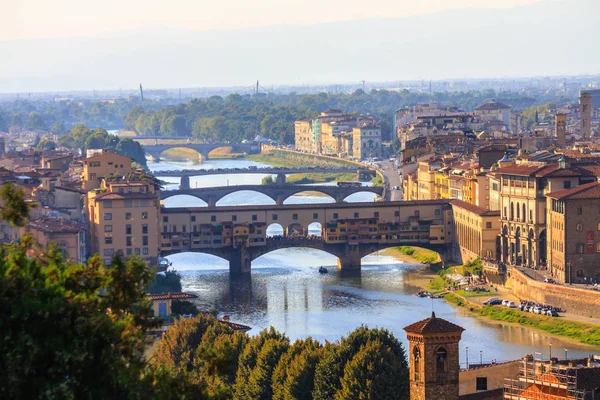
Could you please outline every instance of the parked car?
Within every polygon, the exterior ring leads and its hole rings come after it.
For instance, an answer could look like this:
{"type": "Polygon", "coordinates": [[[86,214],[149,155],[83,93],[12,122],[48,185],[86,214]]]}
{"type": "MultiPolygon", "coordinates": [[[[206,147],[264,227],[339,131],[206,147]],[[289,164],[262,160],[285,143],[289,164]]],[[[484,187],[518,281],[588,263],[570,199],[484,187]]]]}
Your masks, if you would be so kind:
{"type": "Polygon", "coordinates": [[[507,305],[507,307],[512,308],[516,308],[516,304],[512,301],[509,301],[507,305]]]}
{"type": "Polygon", "coordinates": [[[508,303],[511,301],[504,299],[506,300],[502,300],[502,306],[508,306],[508,303]]]}
{"type": "Polygon", "coordinates": [[[546,283],[555,283],[555,280],[551,278],[545,278],[544,281],[546,283]]]}
{"type": "Polygon", "coordinates": [[[533,313],[536,314],[542,314],[542,308],[537,306],[533,308],[533,313]]]}
{"type": "Polygon", "coordinates": [[[556,317],[560,316],[559,315],[555,310],[547,310],[546,313],[547,316],[556,317]]]}
{"type": "Polygon", "coordinates": [[[501,304],[502,302],[501,300],[495,297],[493,297],[483,302],[484,305],[494,305],[501,304]]]}

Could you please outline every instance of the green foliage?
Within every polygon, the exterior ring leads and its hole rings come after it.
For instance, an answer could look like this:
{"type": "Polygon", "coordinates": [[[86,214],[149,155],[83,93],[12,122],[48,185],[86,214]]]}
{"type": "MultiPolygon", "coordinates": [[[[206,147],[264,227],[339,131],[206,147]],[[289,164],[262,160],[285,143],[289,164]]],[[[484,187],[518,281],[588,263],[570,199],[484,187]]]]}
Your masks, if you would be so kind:
{"type": "Polygon", "coordinates": [[[3,204],[0,207],[0,218],[4,221],[14,226],[19,227],[24,226],[29,214],[30,205],[25,202],[25,195],[23,190],[12,183],[6,183],[0,190],[0,198],[3,204]]]}
{"type": "Polygon", "coordinates": [[[267,153],[250,155],[244,156],[245,159],[253,161],[266,163],[273,166],[282,167],[324,166],[357,166],[358,164],[345,160],[320,156],[280,150],[271,150],[267,153]]]}
{"type": "Polygon", "coordinates": [[[148,293],[155,294],[166,293],[173,292],[171,293],[181,292],[182,288],[181,283],[181,276],[175,271],[165,271],[164,273],[156,274],[154,281],[151,284],[148,289],[148,293]]]}
{"type": "Polygon", "coordinates": [[[33,111],[31,112],[30,112],[27,120],[26,127],[29,129],[43,129],[44,127],[44,123],[41,117],[41,115],[37,112],[33,111]]]}
{"type": "Polygon", "coordinates": [[[376,174],[374,178],[372,180],[373,186],[375,186],[380,187],[385,185],[384,181],[381,175],[377,174],[376,174]]]}
{"type": "Polygon", "coordinates": [[[190,315],[194,316],[198,315],[199,311],[197,307],[191,302],[183,300],[173,300],[171,307],[172,314],[177,316],[180,315],[190,315]]]}
{"type": "Polygon", "coordinates": [[[311,400],[313,391],[316,366],[319,361],[322,350],[321,345],[310,337],[303,340],[297,340],[280,359],[273,373],[272,380],[273,396],[273,400],[285,400],[289,399],[306,400],[311,400]]]}
{"type": "Polygon", "coordinates": [[[538,123],[544,123],[542,122],[553,124],[554,120],[554,115],[553,110],[557,109],[555,103],[547,103],[540,105],[536,105],[526,108],[521,114],[521,123],[522,127],[526,130],[530,130],[538,123]]]}
{"type": "Polygon", "coordinates": [[[268,175],[262,178],[262,185],[273,185],[275,182],[272,176],[270,175],[268,175]]]}
{"type": "Polygon", "coordinates": [[[56,147],[56,143],[47,139],[42,139],[35,148],[37,150],[43,151],[44,150],[55,150],[57,146],[56,147]]]}
{"type": "Polygon", "coordinates": [[[50,127],[48,131],[55,134],[60,134],[66,131],[66,130],[63,123],[61,121],[57,121],[50,127]]]}
{"type": "Polygon", "coordinates": [[[400,246],[396,248],[403,254],[410,256],[420,262],[424,264],[430,264],[432,267],[436,264],[440,263],[440,258],[439,254],[431,250],[426,249],[422,248],[407,246],[400,246]]]}
{"type": "Polygon", "coordinates": [[[4,384],[0,385],[0,397],[4,399],[72,399],[87,398],[92,399],[153,397],[164,389],[161,382],[168,386],[171,381],[158,370],[147,367],[144,357],[147,330],[155,325],[150,315],[150,305],[143,289],[151,276],[144,262],[138,258],[131,258],[125,261],[115,257],[111,269],[106,268],[101,258],[97,256],[91,258],[86,265],[65,262],[58,247],[53,245],[45,249],[39,249],[30,235],[22,237],[21,244],[4,245],[0,254],[0,324],[2,331],[0,338],[0,378],[4,384]],[[32,258],[28,256],[32,251],[38,255],[32,258]],[[165,379],[154,380],[160,376],[165,379]]]}

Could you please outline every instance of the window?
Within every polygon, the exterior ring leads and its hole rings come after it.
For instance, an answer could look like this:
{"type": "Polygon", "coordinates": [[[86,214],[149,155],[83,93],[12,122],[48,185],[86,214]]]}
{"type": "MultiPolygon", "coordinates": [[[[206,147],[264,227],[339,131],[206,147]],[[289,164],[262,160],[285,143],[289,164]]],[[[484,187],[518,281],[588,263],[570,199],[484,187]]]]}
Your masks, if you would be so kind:
{"type": "Polygon", "coordinates": [[[374,212],[374,218],[379,218],[379,212],[374,212]]]}
{"type": "Polygon", "coordinates": [[[182,225],[182,232],[185,233],[186,233],[186,225],[182,225]]]}
{"type": "Polygon", "coordinates": [[[582,215],[583,213],[582,206],[578,206],[577,209],[577,213],[578,215],[582,215]]]}
{"type": "Polygon", "coordinates": [[[333,213],[333,217],[334,219],[338,219],[339,217],[338,218],[338,213],[333,213]]]}
{"type": "Polygon", "coordinates": [[[139,248],[135,248],[134,251],[135,255],[140,255],[140,250],[139,248]]]}
{"type": "Polygon", "coordinates": [[[196,216],[191,216],[191,222],[195,222],[196,220],[196,216]]]}
{"type": "Polygon", "coordinates": [[[257,215],[252,215],[252,221],[257,221],[257,215]]]}
{"type": "Polygon", "coordinates": [[[354,218],[359,218],[359,213],[357,212],[354,213],[354,218]]]}
{"type": "Polygon", "coordinates": [[[572,188],[571,187],[571,182],[569,181],[564,181],[563,184],[563,188],[566,189],[572,188]]]}
{"type": "Polygon", "coordinates": [[[293,220],[298,220],[298,214],[293,214],[293,220]]]}
{"type": "Polygon", "coordinates": [[[127,220],[131,220],[131,213],[129,212],[128,211],[125,215],[125,219],[127,220]]]}
{"type": "Polygon", "coordinates": [[[395,211],[394,215],[396,216],[394,217],[399,217],[400,216],[400,212],[399,211],[395,211]]]}
{"type": "Polygon", "coordinates": [[[105,239],[105,244],[111,244],[113,243],[113,239],[112,236],[106,236],[105,239]]]}
{"type": "Polygon", "coordinates": [[[213,215],[211,217],[211,222],[216,222],[216,217],[217,216],[213,215]]]}
{"type": "Polygon", "coordinates": [[[145,247],[142,249],[142,253],[145,255],[148,255],[149,253],[149,251],[147,247],[145,247]]]}
{"type": "MultiPolygon", "coordinates": [[[[272,216],[272,220],[278,220],[278,216],[277,214],[273,214],[272,216]]],[[[599,230],[600,228],[600,223],[599,225],[599,230]]]]}
{"type": "Polygon", "coordinates": [[[492,222],[486,222],[486,229],[491,229],[492,227],[492,222]]]}
{"type": "Polygon", "coordinates": [[[148,234],[148,226],[147,224],[143,224],[142,227],[142,234],[148,234]]]}
{"type": "Polygon", "coordinates": [[[144,246],[148,246],[148,236],[143,236],[142,239],[143,239],[142,241],[142,245],[144,246]]]}
{"type": "Polygon", "coordinates": [[[577,223],[576,228],[577,231],[582,231],[583,229],[582,223],[577,223]]]}
{"type": "Polygon", "coordinates": [[[488,390],[487,385],[487,377],[476,377],[476,390],[479,391],[486,391],[488,390]]]}
{"type": "Polygon", "coordinates": [[[169,221],[168,216],[163,216],[163,222],[165,223],[169,221]]]}
{"type": "Polygon", "coordinates": [[[105,257],[106,256],[112,256],[114,253],[114,249],[110,248],[111,249],[104,249],[103,253],[105,257]]]}
{"type": "Polygon", "coordinates": [[[132,254],[132,250],[131,248],[127,248],[126,251],[127,256],[130,256],[132,254]]]}
{"type": "Polygon", "coordinates": [[[131,236],[127,236],[126,239],[126,246],[130,247],[131,245],[132,247],[132,238],[131,236]]]}
{"type": "Polygon", "coordinates": [[[319,218],[318,213],[314,213],[313,215],[313,219],[318,219],[319,218]]]}
{"type": "Polygon", "coordinates": [[[415,347],[413,351],[413,355],[414,375],[414,380],[419,382],[420,378],[420,370],[421,356],[420,351],[418,347],[415,347]]]}
{"type": "Polygon", "coordinates": [[[582,243],[577,243],[576,246],[576,253],[581,254],[585,253],[584,252],[584,244],[582,243]]]}
{"type": "Polygon", "coordinates": [[[232,215],[232,221],[237,221],[237,215],[232,215]]]}
{"type": "Polygon", "coordinates": [[[436,353],[436,371],[439,375],[446,372],[446,365],[447,353],[445,349],[444,348],[440,348],[436,353]]]}
{"type": "Polygon", "coordinates": [[[112,225],[105,225],[104,228],[104,232],[112,232],[112,225]]]}
{"type": "Polygon", "coordinates": [[[141,217],[143,219],[148,219],[148,212],[142,212],[141,217]]]}
{"type": "Polygon", "coordinates": [[[132,227],[129,223],[127,226],[126,224],[126,233],[127,235],[131,235],[132,233],[132,227]]]}
{"type": "Polygon", "coordinates": [[[112,213],[104,213],[104,220],[112,220],[112,213]]]}

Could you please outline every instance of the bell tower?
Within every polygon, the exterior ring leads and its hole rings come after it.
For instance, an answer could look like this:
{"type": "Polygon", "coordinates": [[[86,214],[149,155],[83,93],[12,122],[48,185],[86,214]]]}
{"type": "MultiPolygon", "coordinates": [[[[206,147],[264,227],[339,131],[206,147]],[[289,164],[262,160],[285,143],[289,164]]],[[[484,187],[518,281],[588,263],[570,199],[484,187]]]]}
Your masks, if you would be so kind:
{"type": "Polygon", "coordinates": [[[579,100],[580,104],[580,132],[583,139],[591,139],[591,129],[592,107],[592,94],[589,92],[581,91],[579,100]]]}
{"type": "Polygon", "coordinates": [[[446,320],[439,318],[432,312],[431,317],[404,327],[409,342],[410,386],[410,400],[457,400],[459,396],[459,342],[464,329],[461,327],[446,320]]]}

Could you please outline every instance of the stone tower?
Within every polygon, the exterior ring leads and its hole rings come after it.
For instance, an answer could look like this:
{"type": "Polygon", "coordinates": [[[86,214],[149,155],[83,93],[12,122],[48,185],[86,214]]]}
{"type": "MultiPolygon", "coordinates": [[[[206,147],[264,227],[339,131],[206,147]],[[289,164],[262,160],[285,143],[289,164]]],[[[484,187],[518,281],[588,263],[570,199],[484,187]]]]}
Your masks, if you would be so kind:
{"type": "Polygon", "coordinates": [[[410,377],[410,400],[457,400],[459,396],[459,342],[464,329],[461,327],[441,318],[437,318],[433,312],[431,317],[405,327],[409,343],[410,377]]]}
{"type": "Polygon", "coordinates": [[[580,132],[583,139],[587,139],[591,138],[591,128],[592,106],[592,97],[591,93],[582,91],[580,94],[580,132]]]}
{"type": "Polygon", "coordinates": [[[559,147],[563,148],[566,144],[566,114],[558,112],[555,115],[555,130],[557,138],[557,143],[559,147]]]}

